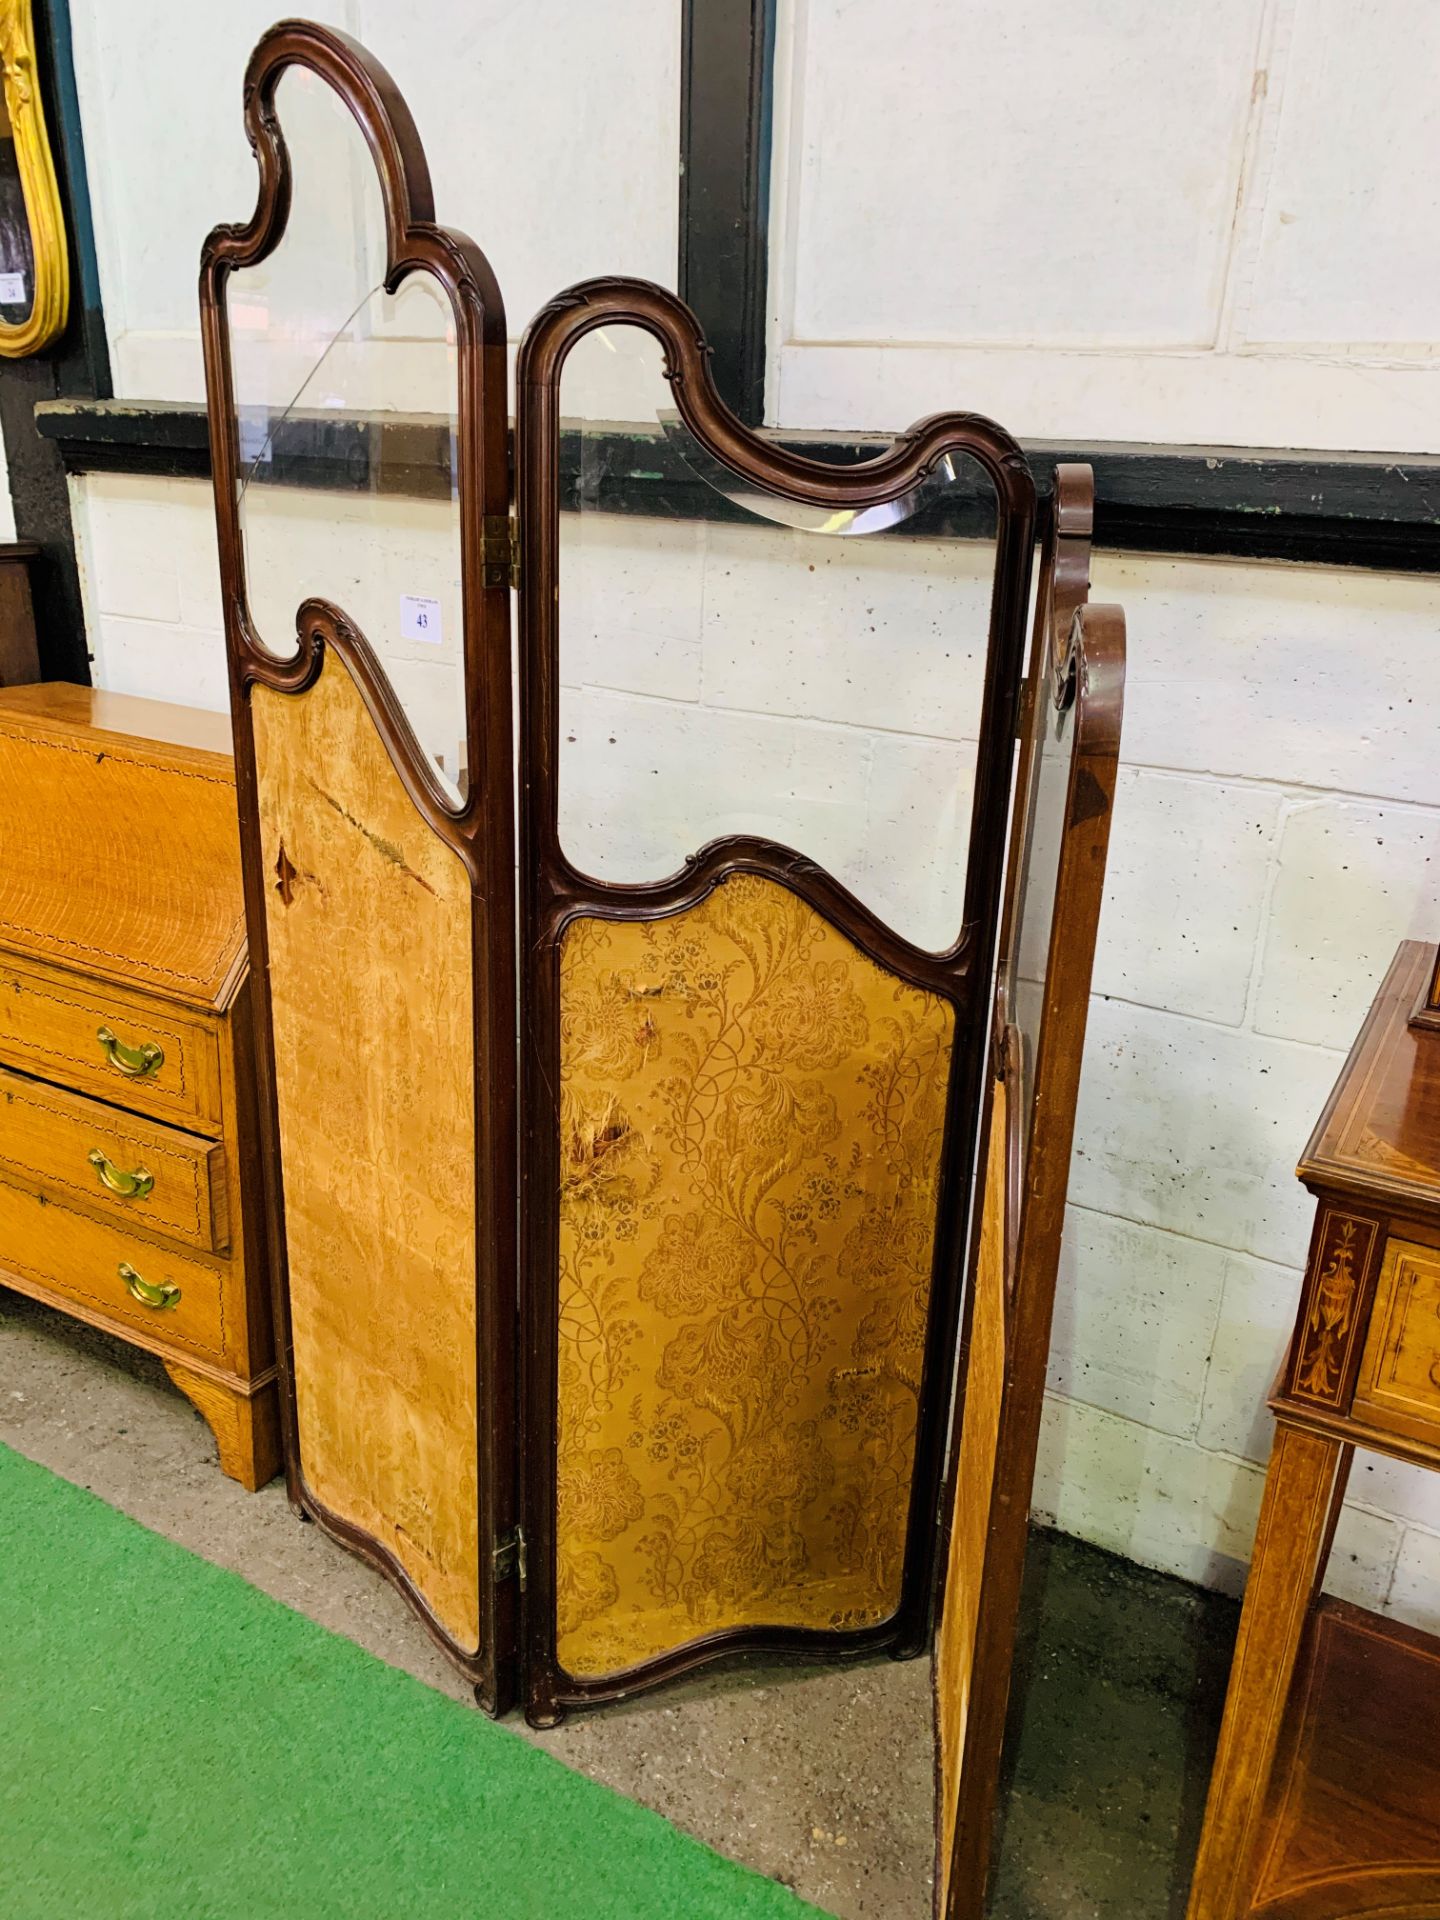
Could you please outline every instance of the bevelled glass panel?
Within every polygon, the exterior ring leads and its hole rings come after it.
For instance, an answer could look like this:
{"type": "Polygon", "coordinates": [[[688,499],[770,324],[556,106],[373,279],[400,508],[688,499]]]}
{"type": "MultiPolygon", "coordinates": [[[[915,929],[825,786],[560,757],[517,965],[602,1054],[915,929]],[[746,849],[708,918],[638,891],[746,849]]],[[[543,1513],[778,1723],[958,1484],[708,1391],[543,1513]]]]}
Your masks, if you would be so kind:
{"type": "Polygon", "coordinates": [[[357,625],[376,653],[421,744],[455,791],[464,791],[464,703],[455,326],[448,296],[427,273],[412,273],[393,295],[385,292],[386,251],[382,203],[374,163],[351,113],[328,85],[303,69],[290,69],[279,80],[275,104],[293,168],[293,199],[285,235],[268,259],[231,275],[227,297],[236,404],[246,591],[255,634],[268,650],[285,657],[294,651],[297,607],[310,596],[331,600],[357,625]]]}
{"type": "MultiPolygon", "coordinates": [[[[711,840],[733,833],[771,838],[816,860],[900,933],[926,950],[946,950],[960,933],[994,561],[992,491],[979,465],[963,455],[945,460],[907,497],[860,511],[795,503],[743,481],[699,444],[679,416],[658,343],[637,327],[616,324],[583,337],[561,375],[560,836],[567,859],[603,882],[658,881],[711,840]],[[635,411],[627,422],[608,410],[623,405],[635,411]]],[[[837,450],[856,459],[877,449],[859,446],[837,450]]]]}
{"type": "Polygon", "coordinates": [[[1039,684],[1036,742],[1038,761],[1032,805],[1030,839],[1016,926],[1009,1016],[1018,1032],[1020,1047],[1020,1080],[1017,1120],[1023,1147],[1027,1150],[1034,1113],[1036,1052],[1043,1008],[1074,742],[1072,685],[1066,684],[1058,701],[1048,675],[1039,684]]]}

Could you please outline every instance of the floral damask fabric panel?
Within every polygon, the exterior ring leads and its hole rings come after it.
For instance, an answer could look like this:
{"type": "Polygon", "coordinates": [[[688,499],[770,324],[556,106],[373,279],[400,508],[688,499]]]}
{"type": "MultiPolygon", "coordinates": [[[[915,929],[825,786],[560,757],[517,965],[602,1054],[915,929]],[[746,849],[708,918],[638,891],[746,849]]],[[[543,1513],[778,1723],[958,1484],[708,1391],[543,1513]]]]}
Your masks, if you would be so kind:
{"type": "Polygon", "coordinates": [[[954,1025],[952,1005],[887,973],[784,886],[739,874],[685,913],[654,922],[575,921],[561,948],[561,1153],[558,1435],[558,1651],[561,1668],[582,1680],[611,1675],[715,1631],[751,1624],[849,1630],[886,1620],[899,1603],[954,1025]]]}

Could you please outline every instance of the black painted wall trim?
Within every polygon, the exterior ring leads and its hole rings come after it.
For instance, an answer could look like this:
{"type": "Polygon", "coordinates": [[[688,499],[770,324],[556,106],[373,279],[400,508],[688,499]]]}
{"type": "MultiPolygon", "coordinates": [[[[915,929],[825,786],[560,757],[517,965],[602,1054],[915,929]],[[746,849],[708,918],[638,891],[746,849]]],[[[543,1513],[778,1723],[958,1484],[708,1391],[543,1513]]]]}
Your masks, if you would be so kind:
{"type": "Polygon", "coordinates": [[[758,425],[763,418],[768,267],[768,223],[776,0],[683,0],[682,21],[678,291],[697,314],[711,347],[713,375],[722,397],[747,425],[758,425]]]}
{"type": "MultiPolygon", "coordinates": [[[[1096,543],[1112,550],[1190,554],[1440,573],[1440,457],[1103,444],[1080,448],[1032,441],[1026,448],[1042,491],[1057,460],[1086,459],[1096,468],[1096,543]]],[[[294,415],[275,442],[271,482],[344,491],[381,489],[418,497],[446,494],[447,424],[415,416],[294,415]]],[[[648,517],[730,520],[749,517],[690,468],[675,443],[654,426],[586,423],[561,437],[567,504],[648,517]]],[[[70,472],[109,471],[208,477],[210,467],[204,407],[53,400],[35,409],[39,434],[70,472]]],[[[978,537],[991,530],[991,497],[978,472],[964,470],[942,501],[899,527],[899,532],[930,537],[978,537]]],[[[816,456],[844,462],[874,451],[883,438],[785,433],[779,438],[816,456]]]]}
{"type": "Polygon", "coordinates": [[[0,415],[18,538],[35,542],[39,550],[30,570],[42,676],[88,683],[89,657],[63,456],[54,441],[37,433],[36,408],[61,396],[103,396],[109,392],[110,373],[91,234],[88,192],[71,53],[68,0],[36,0],[34,15],[41,93],[71,249],[71,310],[65,336],[51,349],[24,359],[0,361],[0,415]]]}
{"type": "MultiPolygon", "coordinates": [[[[80,336],[76,345],[83,358],[75,389],[95,398],[109,397],[113,390],[89,192],[82,122],[75,73],[69,0],[48,0],[49,68],[55,110],[52,139],[60,154],[62,195],[71,245],[72,277],[72,321],[80,336]]],[[[36,8],[36,29],[41,29],[41,7],[36,8]]]]}

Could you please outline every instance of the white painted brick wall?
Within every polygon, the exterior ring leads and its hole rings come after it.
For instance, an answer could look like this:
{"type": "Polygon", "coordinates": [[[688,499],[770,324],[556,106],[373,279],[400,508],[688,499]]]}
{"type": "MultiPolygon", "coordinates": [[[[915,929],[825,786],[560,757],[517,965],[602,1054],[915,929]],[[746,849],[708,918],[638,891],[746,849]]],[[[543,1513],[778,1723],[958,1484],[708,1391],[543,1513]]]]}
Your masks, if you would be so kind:
{"type": "MultiPolygon", "coordinates": [[[[1071,1532],[1185,1577],[1238,1590],[1253,1534],[1271,1426],[1262,1403],[1292,1321],[1312,1210],[1292,1168],[1397,940],[1440,933],[1434,724],[1424,700],[1438,605],[1433,581],[1333,571],[1100,555],[1096,595],[1125,605],[1131,641],[1124,752],[1079,1121],[1036,1508],[1071,1532]]],[[[562,802],[568,843],[579,861],[611,877],[655,877],[719,831],[769,831],[813,854],[916,939],[946,941],[959,920],[989,556],[964,544],[895,541],[868,548],[778,532],[566,517],[562,802]]],[[[99,684],[218,707],[226,698],[209,490],[199,483],[94,476],[73,489],[99,684]]],[[[454,658],[401,657],[383,627],[405,566],[444,551],[444,510],[409,512],[404,545],[378,550],[365,520],[312,499],[287,536],[283,495],[267,548],[298,582],[321,549],[328,578],[355,580],[423,740],[443,753],[455,734],[454,658]]],[[[1440,1629],[1440,1477],[1360,1458],[1332,1569],[1334,1590],[1440,1629]]]]}

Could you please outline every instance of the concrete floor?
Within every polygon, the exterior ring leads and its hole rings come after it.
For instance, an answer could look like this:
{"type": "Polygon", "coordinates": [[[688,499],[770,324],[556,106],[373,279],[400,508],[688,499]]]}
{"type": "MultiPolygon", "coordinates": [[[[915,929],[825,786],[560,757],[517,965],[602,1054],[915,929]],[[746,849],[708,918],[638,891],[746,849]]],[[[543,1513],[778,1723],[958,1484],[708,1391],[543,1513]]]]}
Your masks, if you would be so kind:
{"type": "MultiPolygon", "coordinates": [[[[1233,1635],[1234,1605],[1050,1533],[1033,1534],[1012,1715],[1014,1754],[1005,1790],[1001,1854],[990,1912],[1011,1920],[1181,1920],[1233,1635]]],[[[841,1920],[923,1920],[931,1905],[932,1773],[928,1661],[880,1662],[836,1668],[757,1667],[715,1674],[535,1735],[516,1716],[508,1724],[574,1768],[653,1808],[714,1847],[785,1883],[841,1920]]],[[[219,1474],[208,1430],[151,1359],[7,1292],[0,1292],[0,1441],[97,1494],[138,1520],[456,1699],[470,1696],[402,1602],[382,1579],[292,1515],[279,1482],[252,1496],[219,1474]]]]}

